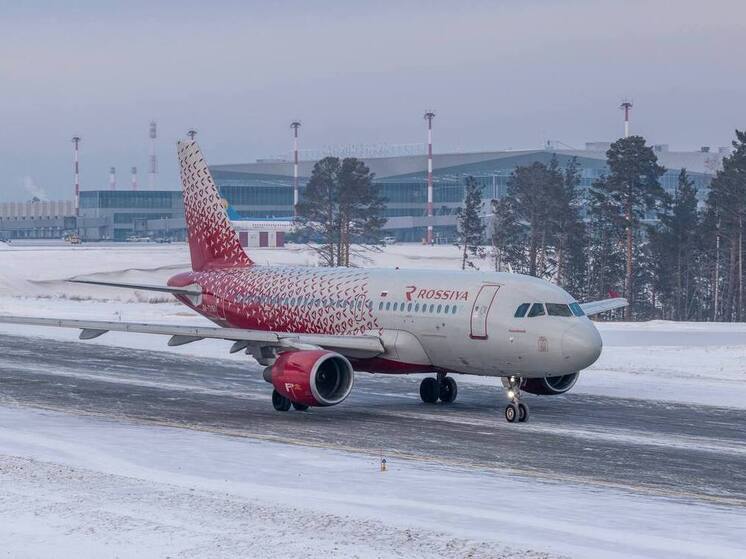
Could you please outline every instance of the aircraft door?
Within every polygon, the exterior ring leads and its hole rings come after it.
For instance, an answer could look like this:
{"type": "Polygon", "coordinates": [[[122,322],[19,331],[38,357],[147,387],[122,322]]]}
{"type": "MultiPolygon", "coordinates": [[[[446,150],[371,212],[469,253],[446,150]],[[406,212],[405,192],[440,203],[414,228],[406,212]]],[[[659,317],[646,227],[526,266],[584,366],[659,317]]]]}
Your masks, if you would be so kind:
{"type": "Polygon", "coordinates": [[[495,284],[484,284],[481,287],[474,301],[471,313],[471,318],[470,337],[473,339],[488,339],[488,333],[487,322],[489,311],[500,286],[495,284]]]}

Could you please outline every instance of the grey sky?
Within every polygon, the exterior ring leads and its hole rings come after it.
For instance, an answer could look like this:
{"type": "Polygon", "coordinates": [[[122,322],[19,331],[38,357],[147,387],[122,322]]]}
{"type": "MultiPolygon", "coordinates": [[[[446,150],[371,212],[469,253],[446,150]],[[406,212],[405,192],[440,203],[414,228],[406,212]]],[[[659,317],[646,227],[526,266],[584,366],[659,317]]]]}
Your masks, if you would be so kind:
{"type": "Polygon", "coordinates": [[[435,109],[435,151],[539,147],[548,138],[579,147],[586,141],[616,139],[622,131],[619,101],[626,96],[635,100],[632,129],[652,141],[683,149],[729,144],[735,127],[746,128],[746,59],[743,55],[743,38],[746,34],[746,3],[741,0],[663,1],[536,0],[477,2],[230,2],[185,0],[177,2],[34,2],[32,7],[0,1],[0,200],[28,199],[28,186],[35,184],[53,198],[71,198],[71,135],[82,135],[82,188],[106,188],[109,166],[118,167],[120,187],[128,187],[130,166],[137,164],[144,184],[147,167],[147,127],[150,119],[158,120],[161,186],[177,187],[174,142],[193,126],[211,163],[247,162],[258,157],[287,153],[290,147],[289,121],[302,119],[302,147],[319,148],[327,145],[422,142],[425,134],[422,112],[435,109]]]}

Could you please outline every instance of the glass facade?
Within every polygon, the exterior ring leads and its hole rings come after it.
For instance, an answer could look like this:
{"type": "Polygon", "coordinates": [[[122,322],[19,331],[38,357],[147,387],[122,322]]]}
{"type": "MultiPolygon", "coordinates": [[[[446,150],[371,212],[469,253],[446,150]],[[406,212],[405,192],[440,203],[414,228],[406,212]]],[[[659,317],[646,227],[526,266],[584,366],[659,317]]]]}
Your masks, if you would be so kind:
{"type": "Polygon", "coordinates": [[[135,209],[168,209],[183,210],[183,199],[180,191],[127,191],[123,190],[117,191],[85,191],[80,192],[80,209],[118,209],[122,208],[135,209]]]}
{"type": "MultiPolygon", "coordinates": [[[[555,155],[562,169],[573,159],[569,154],[538,150],[531,152],[496,152],[493,157],[476,162],[436,168],[433,174],[433,212],[439,219],[434,226],[438,237],[448,240],[455,235],[455,210],[463,204],[465,178],[472,175],[481,187],[483,199],[487,201],[505,196],[510,176],[516,166],[540,162],[548,164],[555,155]]],[[[288,173],[292,168],[288,162],[275,164],[256,164],[212,167],[211,172],[221,194],[239,215],[245,218],[271,218],[293,216],[293,178],[288,173]]],[[[183,233],[183,199],[180,191],[102,191],[81,191],[81,216],[101,219],[100,236],[111,238],[125,238],[132,233],[145,232],[157,220],[180,220],[183,233]]],[[[395,236],[401,240],[420,240],[426,230],[427,180],[424,166],[419,170],[421,157],[412,165],[413,157],[370,160],[371,169],[376,173],[375,183],[386,202],[384,216],[390,219],[385,234],[395,236]],[[393,169],[418,167],[416,172],[389,174],[393,169]]],[[[586,189],[607,172],[605,161],[595,156],[577,156],[581,177],[581,187],[586,189]]],[[[712,175],[689,172],[699,191],[700,200],[705,197],[712,175]]],[[[664,188],[673,194],[677,186],[679,170],[671,168],[660,180],[664,188]]],[[[309,177],[303,176],[299,178],[300,196],[309,177]]],[[[311,171],[308,163],[302,161],[302,170],[311,171]]],[[[460,157],[451,155],[450,160],[458,161],[460,157]]],[[[467,154],[462,158],[475,157],[467,154]]]]}

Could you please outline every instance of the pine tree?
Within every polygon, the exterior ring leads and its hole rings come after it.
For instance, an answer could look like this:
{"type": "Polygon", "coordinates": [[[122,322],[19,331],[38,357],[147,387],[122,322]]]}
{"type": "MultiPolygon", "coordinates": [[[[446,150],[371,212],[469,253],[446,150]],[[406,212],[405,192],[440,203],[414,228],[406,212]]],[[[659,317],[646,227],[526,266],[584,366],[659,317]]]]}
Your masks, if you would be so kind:
{"type": "Polygon", "coordinates": [[[300,233],[320,242],[318,246],[312,245],[317,251],[324,266],[350,266],[350,248],[353,242],[380,243],[381,228],[386,222],[381,216],[385,200],[380,198],[373,182],[374,177],[364,163],[354,158],[341,159],[334,157],[328,157],[316,162],[302,199],[297,206],[297,228],[300,233]]]}
{"type": "MultiPolygon", "coordinates": [[[[722,299],[718,301],[715,310],[715,320],[744,320],[743,284],[744,230],[746,223],[746,131],[736,131],[736,140],[732,143],[734,150],[732,154],[724,159],[722,170],[718,171],[711,184],[708,200],[708,209],[715,216],[716,238],[722,245],[722,259],[719,258],[715,267],[717,276],[716,287],[722,276],[722,299]],[[719,275],[721,262],[723,267],[723,275],[719,275]]],[[[716,256],[720,257],[720,253],[716,252],[716,256]]]]}
{"type": "Polygon", "coordinates": [[[620,210],[617,204],[607,195],[601,183],[607,179],[603,178],[595,182],[588,194],[589,220],[588,225],[588,247],[589,269],[587,286],[585,291],[588,297],[594,299],[601,299],[612,296],[619,296],[624,278],[624,255],[622,239],[623,227],[620,216],[620,210]]]}
{"type": "Polygon", "coordinates": [[[635,262],[634,253],[635,240],[640,240],[641,220],[650,212],[659,208],[665,197],[665,192],[658,181],[666,170],[658,164],[654,150],[645,144],[644,138],[635,135],[615,141],[607,152],[607,163],[610,172],[608,176],[594,185],[597,194],[607,199],[601,205],[609,209],[615,209],[619,213],[612,221],[623,228],[625,257],[624,292],[631,304],[625,308],[625,320],[631,320],[636,302],[634,281],[635,277],[634,266],[635,262]]]}
{"type": "Polygon", "coordinates": [[[654,255],[655,265],[654,286],[663,310],[663,317],[675,320],[689,320],[696,312],[696,304],[698,263],[697,237],[699,225],[697,191],[685,168],[679,174],[677,187],[671,203],[670,211],[659,214],[659,224],[651,228],[649,234],[651,250],[654,255]]]}
{"type": "Polygon", "coordinates": [[[468,256],[483,256],[482,245],[485,227],[480,216],[483,206],[481,189],[474,178],[470,176],[465,179],[465,191],[464,206],[457,209],[458,237],[462,250],[462,270],[469,266],[474,269],[475,265],[468,256]]]}
{"type": "Polygon", "coordinates": [[[555,240],[556,245],[554,249],[556,264],[556,282],[578,298],[582,298],[586,296],[585,290],[587,269],[587,232],[581,211],[583,201],[582,194],[579,189],[580,181],[580,171],[577,159],[572,158],[563,172],[561,181],[552,181],[557,183],[557,188],[552,197],[554,201],[553,215],[552,219],[555,231],[552,236],[555,240]]]}
{"type": "Polygon", "coordinates": [[[518,220],[512,197],[507,196],[491,202],[493,216],[491,241],[493,249],[494,265],[496,272],[511,271],[524,274],[527,270],[527,264],[525,248],[526,240],[526,226],[518,220]]]}
{"type": "Polygon", "coordinates": [[[350,266],[350,248],[353,240],[359,243],[380,244],[382,228],[386,221],[382,216],[384,207],[384,200],[378,195],[378,191],[373,182],[374,176],[363,162],[355,158],[345,158],[342,162],[339,176],[340,238],[340,250],[339,265],[350,266]]]}
{"type": "Polygon", "coordinates": [[[554,164],[551,168],[541,162],[535,162],[528,166],[517,166],[508,180],[508,189],[507,194],[513,201],[512,206],[516,212],[516,218],[526,225],[527,274],[542,277],[550,277],[550,263],[548,257],[548,247],[553,241],[553,235],[554,231],[550,217],[553,213],[558,185],[563,179],[554,164]]]}

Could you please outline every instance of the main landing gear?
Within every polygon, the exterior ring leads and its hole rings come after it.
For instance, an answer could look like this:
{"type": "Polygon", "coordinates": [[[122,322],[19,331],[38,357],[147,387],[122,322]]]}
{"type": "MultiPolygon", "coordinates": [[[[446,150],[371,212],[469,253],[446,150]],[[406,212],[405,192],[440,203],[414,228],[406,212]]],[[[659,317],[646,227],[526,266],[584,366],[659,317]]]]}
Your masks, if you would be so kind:
{"type": "Polygon", "coordinates": [[[529,418],[529,409],[527,405],[520,401],[521,396],[520,385],[522,380],[518,377],[509,377],[501,379],[507,394],[511,401],[505,408],[505,417],[507,421],[511,423],[518,422],[527,422],[529,418]]]}
{"type": "Polygon", "coordinates": [[[420,387],[420,394],[421,398],[424,403],[435,403],[439,400],[444,403],[452,403],[457,398],[458,388],[455,378],[447,377],[445,373],[438,373],[436,377],[428,377],[422,380],[420,387]]]}
{"type": "Polygon", "coordinates": [[[291,407],[298,411],[306,411],[308,408],[308,406],[300,403],[294,402],[277,392],[277,390],[273,390],[272,397],[272,403],[275,410],[284,412],[289,411],[291,407]]]}

